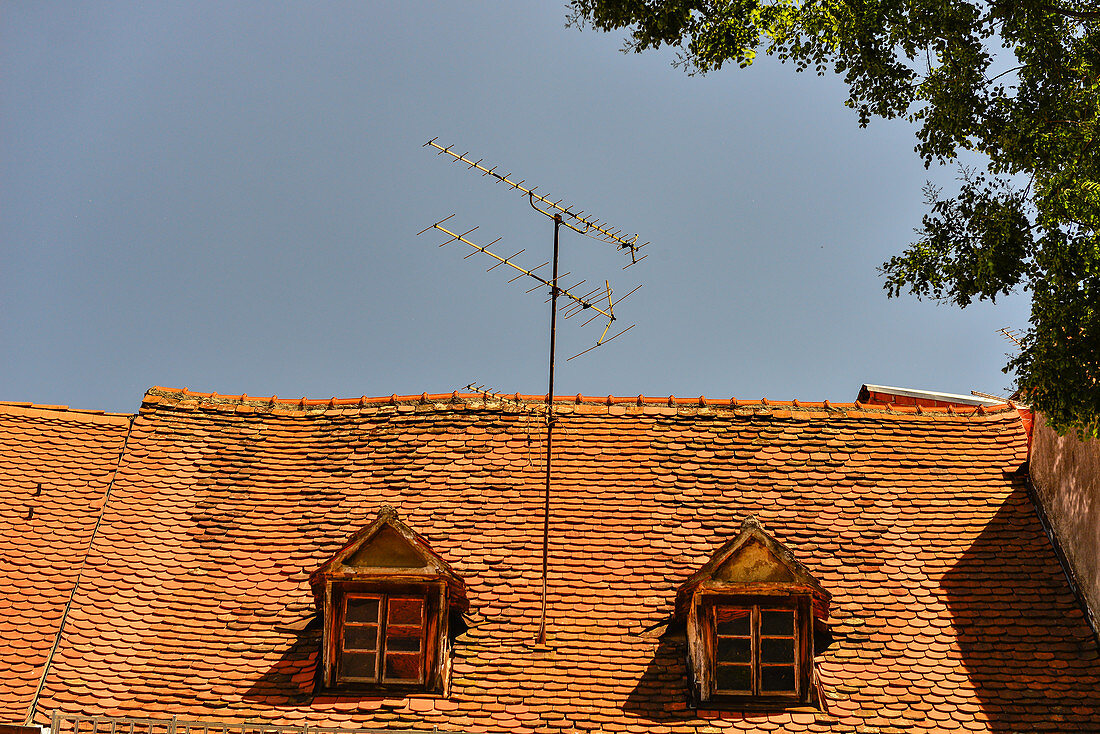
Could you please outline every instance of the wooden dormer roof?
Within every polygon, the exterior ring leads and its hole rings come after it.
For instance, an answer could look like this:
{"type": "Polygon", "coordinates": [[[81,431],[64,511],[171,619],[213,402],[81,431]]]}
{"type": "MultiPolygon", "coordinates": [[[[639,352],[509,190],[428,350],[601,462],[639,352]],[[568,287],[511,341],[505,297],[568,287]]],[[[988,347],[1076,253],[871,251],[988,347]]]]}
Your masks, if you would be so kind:
{"type": "Polygon", "coordinates": [[[362,581],[388,579],[396,581],[441,580],[446,582],[451,592],[451,602],[464,609],[466,605],[466,588],[464,582],[442,556],[432,549],[425,539],[399,519],[397,511],[387,504],[380,509],[374,521],[352,535],[340,549],[310,575],[310,584],[316,586],[328,580],[339,581],[362,581]]]}
{"type": "Polygon", "coordinates": [[[745,594],[806,592],[814,596],[815,616],[826,617],[831,595],[812,574],[806,566],[796,558],[792,551],[769,534],[754,516],[749,515],[744,521],[738,535],[721,546],[702,567],[688,578],[677,590],[676,611],[678,615],[684,614],[691,599],[697,590],[745,594]]]}

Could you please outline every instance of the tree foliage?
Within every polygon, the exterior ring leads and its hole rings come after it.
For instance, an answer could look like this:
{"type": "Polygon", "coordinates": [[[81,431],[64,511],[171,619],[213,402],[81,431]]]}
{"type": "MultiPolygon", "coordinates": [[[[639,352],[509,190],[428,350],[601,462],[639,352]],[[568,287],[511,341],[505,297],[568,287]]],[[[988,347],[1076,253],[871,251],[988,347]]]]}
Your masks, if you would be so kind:
{"type": "Polygon", "coordinates": [[[927,165],[955,162],[964,150],[985,161],[984,171],[964,171],[957,191],[945,198],[937,189],[927,188],[929,210],[908,249],[883,264],[884,287],[892,298],[905,292],[962,307],[1022,289],[1032,294],[1032,311],[1020,351],[1007,364],[1024,396],[1056,429],[1100,436],[1100,229],[1100,0],[663,0],[572,0],[572,22],[605,31],[626,30],[628,49],[639,52],[667,45],[679,49],[679,61],[690,73],[715,71],[730,63],[748,67],[760,51],[806,70],[842,74],[849,88],[847,103],[865,126],[872,117],[909,119],[917,125],[916,151],[927,165]]]}

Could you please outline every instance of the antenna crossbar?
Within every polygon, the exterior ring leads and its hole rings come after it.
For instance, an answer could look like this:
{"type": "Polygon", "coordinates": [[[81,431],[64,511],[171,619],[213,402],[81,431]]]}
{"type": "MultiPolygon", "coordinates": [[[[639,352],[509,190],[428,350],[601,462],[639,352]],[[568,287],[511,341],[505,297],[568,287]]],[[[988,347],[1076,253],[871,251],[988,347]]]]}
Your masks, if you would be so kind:
{"type": "MultiPolygon", "coordinates": [[[[538,281],[540,285],[535,287],[545,286],[570,299],[581,309],[590,309],[607,318],[610,323],[616,320],[613,309],[615,304],[611,297],[611,287],[607,285],[605,295],[607,299],[608,305],[602,308],[586,298],[578,295],[535,273],[533,269],[529,270],[487,249],[499,239],[485,246],[480,245],[466,238],[472,230],[462,233],[453,232],[441,224],[452,217],[448,217],[417,233],[422,234],[431,229],[439,230],[451,238],[441,244],[440,248],[454,241],[460,241],[472,247],[476,251],[486,254],[498,261],[490,270],[501,265],[505,265],[519,272],[519,277],[526,276],[538,281]]],[[[559,279],[569,274],[558,275],[559,279]]],[[[471,251],[470,256],[477,253],[471,251]]]]}
{"type": "Polygon", "coordinates": [[[490,176],[529,197],[531,204],[548,216],[555,216],[550,212],[545,211],[534,205],[535,199],[559,215],[577,223],[581,229],[563,220],[563,224],[580,233],[616,245],[620,249],[628,249],[633,264],[643,259],[647,255],[638,256],[636,252],[649,243],[637,244],[638,235],[627,236],[622,234],[622,229],[615,229],[599,220],[585,217],[583,210],[574,212],[568,205],[562,206],[563,199],[553,200],[535,192],[538,187],[524,187],[525,180],[515,181],[509,178],[512,174],[501,174],[496,171],[496,166],[489,168],[482,165],[482,158],[474,161],[466,157],[468,153],[458,154],[453,151],[451,146],[443,147],[436,142],[436,137],[424,144],[438,150],[440,154],[446,154],[452,157],[454,161],[467,164],[469,168],[481,171],[483,176],[490,176]]]}

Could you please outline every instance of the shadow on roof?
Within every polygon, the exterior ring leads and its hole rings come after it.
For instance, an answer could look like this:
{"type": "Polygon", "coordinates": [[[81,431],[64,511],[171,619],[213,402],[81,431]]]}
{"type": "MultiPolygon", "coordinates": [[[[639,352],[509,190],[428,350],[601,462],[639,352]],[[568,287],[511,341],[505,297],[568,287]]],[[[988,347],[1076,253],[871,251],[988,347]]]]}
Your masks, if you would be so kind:
{"type": "Polygon", "coordinates": [[[296,632],[292,642],[278,661],[253,682],[242,698],[251,703],[267,706],[309,703],[313,700],[316,689],[318,660],[320,654],[322,633],[320,623],[314,617],[306,629],[296,632]]]}
{"type": "MultiPolygon", "coordinates": [[[[1096,639],[1066,579],[1024,487],[1023,476],[1015,476],[1015,488],[959,562],[944,575],[941,582],[957,636],[962,661],[992,732],[1013,732],[1031,729],[1041,722],[1057,728],[1100,731],[1100,715],[1094,705],[1100,693],[1100,660],[1096,639]]],[[[940,685],[957,687],[949,678],[940,685]]]]}

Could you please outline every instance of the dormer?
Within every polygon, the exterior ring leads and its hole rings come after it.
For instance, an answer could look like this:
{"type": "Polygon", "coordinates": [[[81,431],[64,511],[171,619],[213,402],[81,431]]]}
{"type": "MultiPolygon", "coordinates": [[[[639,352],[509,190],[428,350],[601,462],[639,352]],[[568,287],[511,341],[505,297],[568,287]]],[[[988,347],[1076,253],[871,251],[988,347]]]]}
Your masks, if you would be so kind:
{"type": "Polygon", "coordinates": [[[812,699],[814,620],[826,620],[830,595],[788,549],[769,535],[755,518],[747,518],[739,534],[716,551],[708,562],[679,587],[675,613],[686,622],[693,699],[701,704],[729,702],[749,706],[774,707],[809,703],[812,699]]]}
{"type": "Polygon", "coordinates": [[[342,548],[311,575],[310,581],[323,613],[322,683],[328,689],[373,692],[424,691],[446,693],[450,653],[449,622],[451,613],[467,610],[465,585],[449,565],[425,540],[399,519],[396,510],[385,505],[371,524],[355,533],[342,548]]]}

